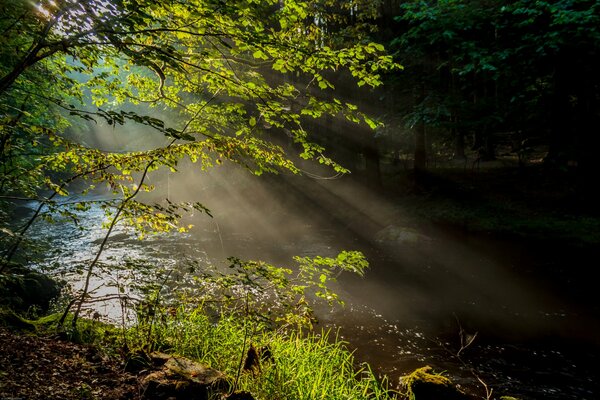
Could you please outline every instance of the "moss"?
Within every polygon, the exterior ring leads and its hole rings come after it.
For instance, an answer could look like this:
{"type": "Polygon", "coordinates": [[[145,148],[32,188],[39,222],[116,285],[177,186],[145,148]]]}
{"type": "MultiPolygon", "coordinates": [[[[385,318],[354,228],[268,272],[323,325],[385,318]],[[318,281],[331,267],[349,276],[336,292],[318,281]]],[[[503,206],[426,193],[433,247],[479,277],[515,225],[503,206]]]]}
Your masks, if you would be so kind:
{"type": "Polygon", "coordinates": [[[468,398],[465,394],[461,392],[452,384],[451,380],[440,373],[435,373],[430,365],[417,369],[410,374],[401,378],[401,384],[404,389],[403,396],[410,400],[463,400],[468,398]]]}
{"type": "Polygon", "coordinates": [[[39,318],[32,322],[38,326],[38,327],[43,328],[54,326],[57,324],[61,317],[61,313],[53,313],[39,318]]]}
{"type": "Polygon", "coordinates": [[[9,327],[17,330],[21,330],[34,331],[36,326],[26,319],[22,317],[18,314],[8,308],[4,307],[0,307],[0,325],[9,327]]]}

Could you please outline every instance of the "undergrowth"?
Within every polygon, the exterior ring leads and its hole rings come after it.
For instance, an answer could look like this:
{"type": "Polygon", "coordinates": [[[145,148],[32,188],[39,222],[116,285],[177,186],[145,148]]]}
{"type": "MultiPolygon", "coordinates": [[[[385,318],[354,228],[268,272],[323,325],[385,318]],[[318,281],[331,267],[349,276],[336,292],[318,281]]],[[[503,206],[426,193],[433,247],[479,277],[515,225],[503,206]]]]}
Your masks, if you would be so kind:
{"type": "Polygon", "coordinates": [[[295,328],[288,331],[272,329],[265,324],[238,316],[224,315],[217,319],[210,317],[199,307],[186,313],[183,308],[154,325],[151,344],[147,342],[148,326],[138,325],[130,329],[128,336],[129,346],[147,348],[150,344],[158,350],[187,357],[224,372],[229,378],[235,390],[251,392],[256,399],[389,399],[386,379],[379,380],[367,364],[357,365],[352,354],[337,336],[328,331],[316,333],[295,328]],[[252,353],[259,357],[249,365],[248,358],[252,353]]]}

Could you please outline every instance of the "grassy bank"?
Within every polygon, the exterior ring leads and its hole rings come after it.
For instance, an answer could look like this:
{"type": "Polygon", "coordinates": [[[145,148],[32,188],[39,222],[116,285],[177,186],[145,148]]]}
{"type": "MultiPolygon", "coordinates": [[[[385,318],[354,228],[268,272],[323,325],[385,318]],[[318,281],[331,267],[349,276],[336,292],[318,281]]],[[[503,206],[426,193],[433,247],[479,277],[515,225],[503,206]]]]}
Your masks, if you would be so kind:
{"type": "Polygon", "coordinates": [[[239,391],[249,391],[255,398],[270,399],[389,399],[387,380],[378,379],[367,364],[356,364],[352,354],[332,332],[307,332],[296,329],[274,330],[261,323],[231,315],[225,315],[216,319],[209,317],[200,307],[189,311],[181,307],[175,314],[154,325],[151,335],[153,340],[147,342],[150,326],[138,325],[128,331],[127,339],[131,347],[146,348],[150,346],[157,350],[188,357],[225,373],[232,387],[239,391]]]}
{"type": "MultiPolygon", "coordinates": [[[[342,252],[335,258],[296,257],[296,270],[273,266],[265,263],[232,259],[229,268],[208,272],[199,280],[192,270],[186,272],[154,269],[150,276],[136,276],[137,282],[131,282],[145,294],[142,298],[128,297],[123,288],[121,300],[124,318],[120,326],[102,323],[98,314],[93,319],[75,318],[74,313],[65,313],[65,303],[72,307],[74,302],[60,301],[53,307],[58,313],[30,321],[8,311],[4,323],[17,329],[15,336],[23,336],[23,332],[37,332],[52,341],[62,338],[78,344],[91,344],[124,365],[126,370],[137,374],[141,395],[137,398],[158,399],[173,397],[172,393],[153,396],[148,379],[154,373],[163,373],[153,357],[159,353],[174,357],[182,357],[196,369],[188,373],[170,372],[160,379],[174,381],[175,398],[189,398],[189,392],[179,393],[180,380],[194,384],[197,371],[206,368],[214,372],[222,383],[206,396],[199,398],[231,399],[234,393],[246,393],[254,399],[385,399],[391,394],[387,380],[378,378],[367,364],[358,364],[345,344],[334,333],[313,331],[311,303],[320,299],[332,304],[339,300],[329,286],[341,271],[353,271],[361,275],[367,264],[362,254],[355,252],[342,252]],[[176,289],[169,286],[178,282],[188,282],[176,289]]],[[[13,357],[7,353],[4,359],[13,376],[25,376],[32,367],[25,361],[31,354],[20,356],[21,362],[14,364],[10,361],[13,357]]],[[[28,388],[16,385],[20,397],[31,398],[28,388]]],[[[97,393],[92,380],[76,383],[89,386],[92,393],[97,393]]],[[[80,397],[69,397],[63,393],[60,398],[70,399],[80,397]]],[[[39,373],[52,373],[43,368],[39,373]]],[[[105,398],[94,395],[88,399],[105,398]]],[[[165,386],[161,380],[156,386],[165,386]]],[[[42,386],[36,393],[45,391],[42,386]]],[[[64,377],[67,382],[74,378],[64,377]]]]}
{"type": "MultiPolygon", "coordinates": [[[[8,318],[3,318],[2,325],[9,325],[10,329],[3,328],[2,335],[6,343],[27,342],[29,347],[18,365],[3,365],[10,352],[6,349],[1,352],[4,372],[0,390],[3,395],[18,395],[27,398],[38,398],[36,394],[57,388],[45,388],[45,381],[57,386],[65,386],[76,380],[76,391],[56,391],[64,399],[103,399],[94,383],[98,380],[93,371],[102,371],[111,366],[111,376],[118,372],[119,368],[114,368],[120,361],[127,371],[119,381],[123,393],[143,392],[144,388],[127,388],[124,381],[132,381],[131,371],[140,372],[134,382],[138,384],[153,367],[146,360],[149,353],[158,351],[172,355],[182,356],[223,373],[229,390],[215,390],[208,398],[220,399],[233,392],[248,392],[256,399],[389,399],[393,394],[386,379],[377,378],[367,364],[357,364],[345,344],[330,332],[306,332],[296,329],[278,331],[236,316],[210,317],[200,309],[188,310],[181,308],[176,315],[172,313],[150,324],[141,323],[127,329],[86,319],[80,320],[78,333],[67,342],[58,339],[55,329],[59,316],[53,315],[36,320],[28,320],[12,315],[8,318]],[[56,381],[56,374],[46,380],[42,376],[56,372],[44,365],[34,364],[39,356],[43,359],[61,358],[55,354],[46,354],[50,342],[68,357],[72,353],[77,355],[75,361],[56,360],[52,363],[76,364],[83,374],[79,377],[71,367],[65,367],[72,376],[62,376],[60,385],[56,381]],[[22,370],[35,371],[35,387],[28,387],[17,382],[22,370]],[[79,355],[92,353],[90,345],[99,350],[106,365],[95,365],[79,355]],[[254,360],[249,360],[253,353],[259,357],[254,360]],[[90,392],[83,397],[82,391],[90,392]],[[20,324],[13,324],[17,318],[20,324]],[[86,380],[78,381],[84,375],[86,380]]],[[[141,395],[135,398],[155,399],[141,395]]]]}

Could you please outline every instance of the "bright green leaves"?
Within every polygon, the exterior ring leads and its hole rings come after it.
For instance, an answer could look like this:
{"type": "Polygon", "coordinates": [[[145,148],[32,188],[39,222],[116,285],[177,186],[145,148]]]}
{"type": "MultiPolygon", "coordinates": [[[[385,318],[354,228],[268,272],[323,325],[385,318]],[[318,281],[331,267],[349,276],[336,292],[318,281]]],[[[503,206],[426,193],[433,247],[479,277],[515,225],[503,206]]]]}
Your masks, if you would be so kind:
{"type": "Polygon", "coordinates": [[[284,73],[291,71],[292,70],[287,67],[287,61],[282,59],[278,59],[274,61],[272,65],[272,69],[279,72],[284,73]]]}
{"type": "MultiPolygon", "coordinates": [[[[295,46],[295,51],[283,53],[284,57],[278,58],[280,53],[272,52],[275,56],[272,65],[273,70],[283,73],[295,72],[309,74],[321,90],[334,87],[324,76],[324,71],[338,71],[342,69],[348,69],[356,79],[359,86],[366,85],[374,87],[382,84],[379,73],[390,72],[402,68],[399,64],[395,63],[391,56],[386,55],[383,45],[375,43],[359,44],[339,49],[334,49],[327,46],[307,47],[307,43],[298,43],[297,39],[292,36],[290,46],[295,46]]],[[[285,38],[285,32],[276,32],[276,38],[285,38]]]]}
{"type": "Polygon", "coordinates": [[[381,124],[376,121],[372,119],[365,115],[363,117],[364,122],[372,129],[376,129],[381,124]]]}
{"type": "Polygon", "coordinates": [[[345,271],[349,271],[357,274],[360,276],[364,276],[364,274],[369,265],[368,262],[362,253],[358,251],[344,251],[339,254],[335,259],[332,265],[335,267],[345,271]]]}
{"type": "Polygon", "coordinates": [[[211,217],[210,211],[200,203],[191,203],[187,202],[173,203],[167,199],[164,204],[155,204],[151,205],[133,200],[123,204],[119,218],[127,225],[135,229],[140,239],[143,239],[146,235],[150,233],[154,234],[175,231],[181,233],[186,232],[194,226],[192,225],[182,225],[180,222],[183,215],[189,213],[194,210],[205,213],[211,217]]]}
{"type": "Polygon", "coordinates": [[[286,31],[290,29],[295,27],[302,26],[303,21],[307,18],[308,14],[308,9],[309,5],[308,2],[298,1],[285,1],[282,8],[278,12],[279,24],[282,30],[286,31]]]}
{"type": "Polygon", "coordinates": [[[339,5],[344,12],[336,16],[329,1],[322,3],[303,1],[249,0],[222,2],[200,0],[166,1],[130,0],[115,2],[93,1],[65,3],[63,11],[46,1],[45,19],[28,12],[28,4],[5,6],[10,17],[0,21],[4,33],[0,49],[0,136],[4,147],[0,149],[1,164],[16,166],[10,176],[2,177],[0,189],[6,193],[10,189],[33,196],[40,183],[57,195],[66,195],[66,181],[81,179],[92,185],[105,186],[125,200],[122,218],[141,232],[174,230],[180,209],[144,205],[132,199],[139,192],[154,189],[139,177],[160,167],[175,172],[182,160],[189,160],[205,170],[226,161],[236,163],[259,175],[266,172],[300,173],[292,161],[297,155],[327,165],[339,172],[348,172],[329,158],[303,125],[307,120],[340,115],[350,121],[376,127],[376,123],[353,106],[336,100],[332,75],[348,70],[359,85],[380,86],[382,73],[398,68],[380,44],[368,42],[360,32],[370,17],[361,12],[374,9],[365,1],[339,5]],[[162,142],[130,144],[116,152],[88,146],[96,142],[89,133],[109,127],[122,129],[134,126],[163,134],[162,142]],[[357,25],[355,41],[337,40],[327,33],[327,24],[341,24],[344,14],[352,14],[357,25]],[[295,142],[297,154],[288,154],[279,144],[281,138],[295,142]]]}
{"type": "Polygon", "coordinates": [[[335,292],[331,290],[330,285],[336,282],[336,278],[339,273],[343,271],[355,273],[362,277],[368,267],[368,263],[361,252],[353,251],[343,251],[334,258],[324,257],[295,257],[295,261],[299,264],[298,280],[306,282],[307,286],[303,287],[302,294],[305,294],[306,287],[312,287],[316,296],[325,300],[330,304],[336,302],[343,303],[335,292]]]}
{"type": "MultiPolygon", "coordinates": [[[[263,296],[271,296],[282,309],[278,310],[271,304],[265,304],[271,307],[268,314],[278,311],[280,315],[276,316],[276,320],[303,327],[311,327],[314,321],[309,304],[314,298],[324,300],[331,306],[337,304],[344,305],[334,288],[338,276],[345,271],[363,276],[369,265],[362,253],[354,251],[342,251],[335,257],[295,257],[296,266],[292,268],[279,267],[260,261],[245,261],[235,258],[229,258],[230,264],[230,272],[221,274],[217,279],[207,275],[205,280],[213,282],[222,288],[226,288],[226,293],[220,292],[218,296],[231,299],[244,298],[243,293],[259,293],[263,296]]],[[[257,309],[253,312],[265,311],[257,309]]],[[[206,287],[213,287],[212,283],[206,287]]],[[[256,307],[261,308],[257,303],[256,307]]],[[[211,298],[205,300],[215,300],[211,298]]],[[[259,302],[264,303],[264,299],[259,302]]]]}
{"type": "Polygon", "coordinates": [[[257,59],[266,60],[270,59],[269,58],[262,50],[257,50],[253,52],[252,56],[257,59]]]}

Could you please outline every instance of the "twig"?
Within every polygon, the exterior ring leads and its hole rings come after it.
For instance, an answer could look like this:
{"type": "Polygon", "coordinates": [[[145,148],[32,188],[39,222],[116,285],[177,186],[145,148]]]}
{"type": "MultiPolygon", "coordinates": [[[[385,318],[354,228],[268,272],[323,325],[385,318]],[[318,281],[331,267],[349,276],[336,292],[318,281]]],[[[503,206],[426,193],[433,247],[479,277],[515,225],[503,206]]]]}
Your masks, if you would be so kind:
{"type": "Polygon", "coordinates": [[[454,316],[456,320],[459,327],[460,348],[456,354],[456,356],[460,358],[460,353],[463,351],[473,343],[476,338],[478,334],[478,332],[476,332],[472,335],[467,334],[464,330],[456,314],[454,314],[454,316]]]}
{"type": "Polygon", "coordinates": [[[237,388],[239,381],[242,369],[244,358],[246,344],[248,337],[248,325],[249,303],[249,294],[250,293],[246,292],[246,305],[245,309],[246,313],[246,316],[244,324],[244,336],[243,345],[241,351],[240,360],[236,377],[234,384],[232,387],[230,394],[234,393],[237,388]]]}
{"type": "Polygon", "coordinates": [[[461,354],[465,349],[473,344],[477,336],[478,332],[472,335],[466,334],[456,314],[453,314],[457,322],[459,328],[460,348],[456,353],[452,351],[440,341],[432,340],[436,344],[449,353],[465,368],[469,371],[474,378],[483,386],[486,395],[485,400],[491,400],[493,392],[493,388],[490,388],[480,376],[474,367],[462,359],[461,354]]]}

